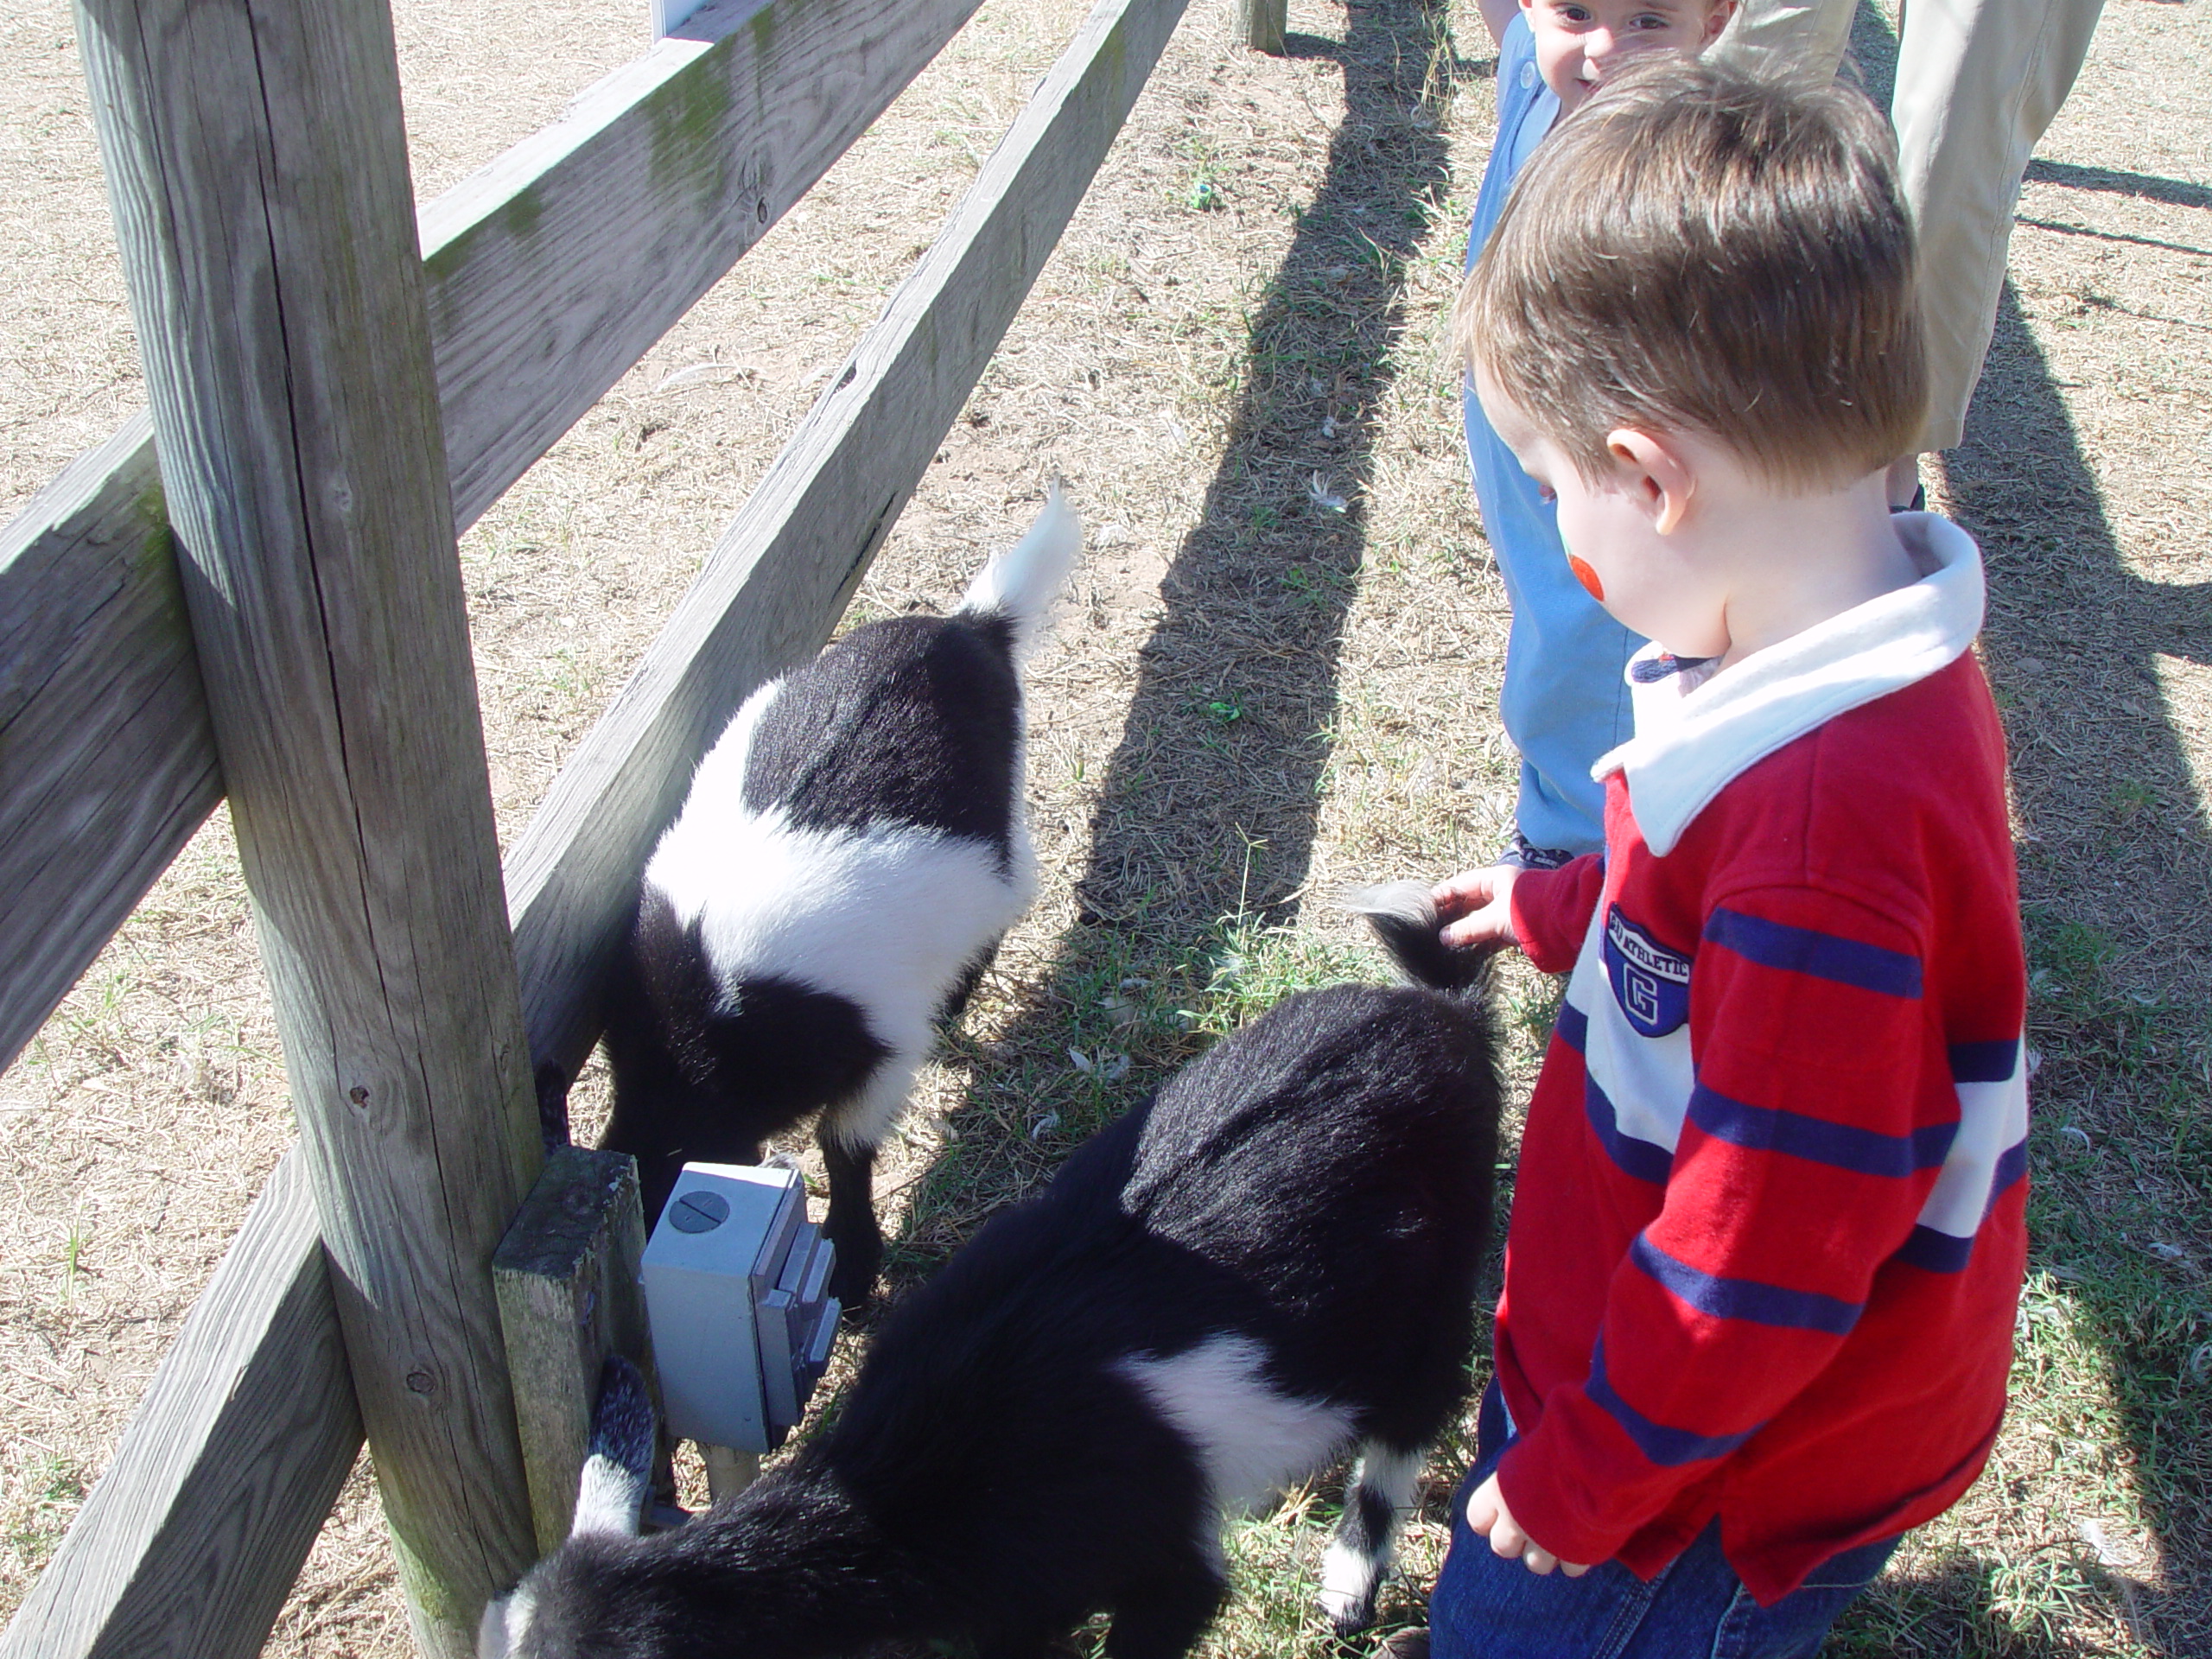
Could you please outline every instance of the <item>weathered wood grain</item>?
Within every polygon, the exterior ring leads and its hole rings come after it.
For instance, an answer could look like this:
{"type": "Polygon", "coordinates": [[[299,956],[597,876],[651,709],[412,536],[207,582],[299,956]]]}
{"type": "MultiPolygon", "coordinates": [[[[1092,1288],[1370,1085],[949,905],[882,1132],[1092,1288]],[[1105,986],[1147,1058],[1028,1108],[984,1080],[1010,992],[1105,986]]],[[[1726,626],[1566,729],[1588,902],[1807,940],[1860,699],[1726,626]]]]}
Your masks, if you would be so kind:
{"type": "Polygon", "coordinates": [[[556,1149],[493,1258],[493,1274],[514,1395],[537,1547],[549,1554],[569,1535],[604,1361],[617,1352],[639,1364],[651,1382],[653,1374],[639,1276],[645,1236],[635,1160],[626,1154],[567,1147],[556,1149]]]}
{"type": "Polygon", "coordinates": [[[64,471],[0,536],[0,1069],[10,1064],[220,798],[220,778],[175,566],[148,419],[142,416],[64,471]]]}
{"type": "MultiPolygon", "coordinates": [[[[464,528],[477,518],[817,180],[972,13],[977,0],[722,0],[582,95],[568,114],[422,209],[420,219],[455,519],[464,528]]],[[[65,473],[0,537],[0,961],[16,965],[0,990],[0,1069],[11,1061],[213,807],[218,771],[162,521],[149,423],[141,418],[65,473]]]]}
{"type": "Polygon", "coordinates": [[[534,1541],[489,1261],[543,1161],[509,942],[438,410],[391,20],[384,0],[80,0],[80,38],[146,376],[182,586],[276,1011],[353,1378],[420,1647],[456,1659],[472,1652],[480,1607],[531,1564],[534,1541]]]}
{"type": "Polygon", "coordinates": [[[0,1659],[139,1659],[150,1655],[192,1655],[196,1659],[248,1659],[257,1653],[363,1441],[326,1270],[319,1223],[302,1160],[296,1148],[278,1165],[164,1359],[114,1459],[0,1641],[0,1659]]]}
{"type": "Polygon", "coordinates": [[[743,697],[761,681],[811,656],[824,642],[1066,226],[1184,10],[1184,0],[1101,0],[996,149],[942,234],[852,353],[712,552],[662,634],[566,766],[508,861],[508,894],[533,1057],[573,1075],[600,1029],[593,994],[620,940],[645,855],[681,802],[695,764],[743,697]]]}
{"type": "Polygon", "coordinates": [[[557,439],[810,188],[966,21],[978,0],[719,0],[702,8],[643,58],[610,74],[582,95],[567,115],[426,207],[421,226],[457,521],[465,528],[557,439]]]}

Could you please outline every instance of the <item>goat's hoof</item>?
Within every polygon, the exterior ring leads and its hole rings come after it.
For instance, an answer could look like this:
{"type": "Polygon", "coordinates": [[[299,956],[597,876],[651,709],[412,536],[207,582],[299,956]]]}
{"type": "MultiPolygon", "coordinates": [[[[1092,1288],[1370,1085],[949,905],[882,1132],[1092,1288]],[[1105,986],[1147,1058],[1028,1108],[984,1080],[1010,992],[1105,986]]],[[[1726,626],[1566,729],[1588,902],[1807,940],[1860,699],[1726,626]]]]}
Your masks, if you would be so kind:
{"type": "Polygon", "coordinates": [[[878,1284],[885,1251],[880,1235],[864,1234],[858,1237],[839,1237],[824,1227],[837,1251],[830,1278],[828,1290],[847,1311],[857,1310],[868,1300],[878,1284]]]}
{"type": "Polygon", "coordinates": [[[842,1258],[833,1271],[828,1287],[829,1294],[836,1299],[842,1308],[850,1313],[861,1307],[874,1292],[880,1275],[879,1263],[870,1263],[849,1271],[842,1258]]]}

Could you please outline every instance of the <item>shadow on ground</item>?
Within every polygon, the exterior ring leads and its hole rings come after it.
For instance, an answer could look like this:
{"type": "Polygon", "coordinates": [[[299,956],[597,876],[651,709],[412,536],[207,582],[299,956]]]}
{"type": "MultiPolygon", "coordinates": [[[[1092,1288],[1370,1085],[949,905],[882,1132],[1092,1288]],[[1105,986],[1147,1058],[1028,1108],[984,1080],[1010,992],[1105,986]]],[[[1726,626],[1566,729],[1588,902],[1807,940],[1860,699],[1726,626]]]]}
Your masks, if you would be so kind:
{"type": "MultiPolygon", "coordinates": [[[[2090,1541],[2050,1571],[2112,1605],[2143,1650],[2174,1657],[2212,1652],[2212,1400],[2202,1346],[2212,1334],[2212,1300],[2191,1261],[2206,1242],[2203,1194],[2212,1185],[2212,1143],[2197,1121],[2212,1013],[2202,931],[2212,875],[2212,842],[2180,740],[2163,705],[2156,656],[2212,664],[2212,590],[2145,581],[2126,567],[2056,381],[2008,286],[1965,444],[1944,461],[1953,512],[1983,545],[1991,595],[1981,649],[2009,728],[2020,835],[2018,846],[2031,969],[2031,1039],[2040,1052],[2032,1174],[2030,1316],[2021,1351],[2031,1368],[2050,1344],[2082,1339],[2097,1348],[2115,1408],[2059,1478],[2084,1490],[2076,1523],[2097,1522],[2099,1489],[2132,1488],[2159,1557],[2103,1570],[2090,1541]],[[2050,1295],[2048,1332],[2037,1325],[2038,1282],[2050,1295]]],[[[1956,1641],[1898,1652],[2053,1653],[1958,1587],[1963,1578],[2002,1576],[1987,1563],[1965,1565],[1901,1608],[1904,1630],[1946,1621],[1956,1641]]],[[[2051,1403],[2016,1388],[2015,1412],[2033,1420],[2051,1403]]]]}
{"type": "MultiPolygon", "coordinates": [[[[2062,1659],[2084,1651],[2076,1643],[2018,1620],[2006,1568],[1980,1560],[1958,1557],[1925,1572],[1891,1574],[1878,1583],[1843,1620],[1821,1651],[1822,1659],[1964,1659],[1964,1656],[1987,1656],[1993,1659],[2062,1659]]],[[[2133,1582],[2092,1568],[2084,1574],[2080,1587],[2132,1610],[2129,1616],[2141,1621],[2142,1592],[2133,1582]]],[[[2195,1655],[2200,1649],[2152,1646],[2152,1652],[2195,1655]]]]}
{"type": "Polygon", "coordinates": [[[1161,587],[1166,614],[1141,649],[1137,690],[1094,813],[1092,859],[1078,883],[1083,924],[1135,931],[1168,949],[1187,944],[1224,914],[1282,920],[1302,894],[1334,707],[1339,640],[1366,545],[1363,498],[1370,467],[1375,413],[1396,369],[1392,349],[1404,329],[1401,272],[1450,180],[1434,102],[1443,91],[1441,21],[1413,0],[1354,7],[1344,44],[1292,35],[1292,54],[1333,59],[1345,75],[1349,113],[1333,139],[1324,182],[1249,322],[1244,380],[1225,452],[1197,526],[1182,542],[1161,587]]]}
{"type": "MultiPolygon", "coordinates": [[[[2045,1470],[1988,1474],[1967,1504],[2065,1503],[2072,1523],[2063,1543],[1893,1574],[1840,1627],[1828,1656],[2050,1656],[2083,1651],[2044,1616],[2063,1600],[2100,1603],[2139,1651],[2177,1659],[2212,1652],[2212,1304],[2197,1263],[2211,1243],[2212,1140],[2200,1117],[2212,1035],[2212,964],[2202,943],[2212,837],[2156,674],[2157,656],[2212,663],[2212,587],[2145,582],[2125,561],[2059,382],[2008,284],[1963,444],[1942,460],[1948,506],[1983,546],[1991,601],[1980,648],[2007,725],[2020,833],[2018,848],[2031,970],[2031,1041],[2041,1053],[2031,1135],[2031,1281],[2014,1390],[2015,1421],[2053,1424],[2045,1470]],[[2152,1535],[2158,1560],[2112,1559],[2081,1532],[2113,1517],[2100,1496],[2131,1492],[2152,1535]],[[2086,1371],[2105,1378],[2110,1406],[2055,1398],[2086,1371]]],[[[2203,187],[2134,173],[2037,160],[2029,176],[2071,188],[2212,209],[2203,187]]],[[[1887,102],[1897,42],[1872,6],[1863,6],[1853,41],[1872,93],[1887,102]]],[[[1999,1536],[2053,1530],[1999,1524],[1999,1536]]]]}
{"type": "MultiPolygon", "coordinates": [[[[2039,1049],[2031,1289],[2014,1411],[2071,1429],[2023,1441],[2037,1468],[1995,1470],[1972,1497],[1982,1553],[1927,1555],[1895,1573],[1838,1630],[1828,1655],[2038,1656],[2082,1652],[2063,1602],[2094,1605],[2139,1652],[2178,1658],[2212,1651],[2212,1307],[2204,1284],[2212,1150],[2198,1073],[2212,1045],[2212,993],[2201,938],[2212,846],[2180,741],[2164,710],[2154,658],[2212,663],[2212,591],[2143,581],[2127,568],[2056,381],[2009,290],[1964,446],[1945,458],[1942,494],[1986,550],[1993,601],[1983,649],[2012,741],[2034,989],[2031,1038],[2039,1049]],[[2141,1512],[2157,1559],[2105,1554],[2093,1540],[2100,1493],[2141,1512]],[[2043,1376],[2098,1379],[2094,1406],[2042,1398],[2043,1376]],[[2179,1259],[2146,1246],[2180,1237],[2179,1259]]],[[[1404,327],[1402,270],[1449,185],[1435,103],[1455,68],[1440,10],[1419,0],[1356,5],[1342,46],[1299,36],[1292,48],[1343,66],[1350,112],[1332,140],[1325,181],[1251,321],[1243,383],[1224,460],[1161,588],[1166,613],[1142,649],[1139,688],[1096,807],[1080,924],[1064,939],[1052,977],[1007,1031],[950,1039],[975,1077],[888,1265],[894,1290],[934,1267],[985,1215],[1048,1173],[1068,1148],[1270,988],[1255,981],[1255,930],[1293,917],[1306,896],[1344,620],[1366,544],[1358,488],[1371,466],[1372,420],[1404,327]],[[1339,513],[1310,486],[1315,473],[1346,501],[1339,513]]],[[[2104,169],[2037,163],[2044,181],[2211,207],[2197,187],[2104,169]]],[[[1896,44],[1869,7],[1853,39],[1871,92],[1886,100],[1896,44]]]]}
{"type": "Polygon", "coordinates": [[[1440,116],[1457,72],[1442,6],[1429,0],[1372,0],[1352,5],[1344,42],[1293,35],[1291,54],[1335,61],[1344,77],[1347,113],[1332,139],[1323,180],[1274,276],[1250,308],[1240,385],[1224,453],[1196,524],[1177,549],[1160,588],[1163,614],[1141,647],[1134,702],[1099,785],[1088,863],[1077,879],[1079,922],[1060,943],[1055,971],[1009,1027],[987,1039],[952,1033],[952,1057],[971,1062],[975,1083],[947,1124],[947,1145],[916,1189],[906,1229],[887,1263],[893,1287],[925,1274],[987,1214],[1047,1174],[1077,1139],[1133,1102],[1203,1041],[1195,1012],[1250,928],[1291,917],[1304,897],[1338,690],[1339,647],[1367,543],[1363,499],[1382,405],[1405,329],[1406,264],[1431,229],[1451,182],[1440,116]]]}

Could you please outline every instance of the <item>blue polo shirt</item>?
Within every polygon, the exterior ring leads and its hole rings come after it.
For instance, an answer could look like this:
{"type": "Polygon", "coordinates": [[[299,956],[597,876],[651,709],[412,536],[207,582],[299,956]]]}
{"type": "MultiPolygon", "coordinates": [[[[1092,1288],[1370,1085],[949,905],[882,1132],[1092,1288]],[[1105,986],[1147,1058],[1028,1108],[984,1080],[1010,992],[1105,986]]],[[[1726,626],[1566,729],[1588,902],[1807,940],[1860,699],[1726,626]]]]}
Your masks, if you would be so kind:
{"type": "MultiPolygon", "coordinates": [[[[1554,512],[1485,419],[1470,385],[1464,398],[1466,439],[1478,505],[1513,609],[1500,715],[1522,760],[1516,823],[1532,845],[1579,854],[1603,845],[1603,787],[1590,776],[1594,761],[1633,734],[1632,714],[1623,674],[1643,639],[1612,620],[1580,586],[1566,562],[1554,512]]],[[[1560,102],[1537,71],[1533,35],[1524,16],[1515,16],[1502,41],[1497,73],[1498,129],[1476,202],[1466,260],[1470,268],[1498,220],[1517,175],[1560,114],[1560,102]]]]}

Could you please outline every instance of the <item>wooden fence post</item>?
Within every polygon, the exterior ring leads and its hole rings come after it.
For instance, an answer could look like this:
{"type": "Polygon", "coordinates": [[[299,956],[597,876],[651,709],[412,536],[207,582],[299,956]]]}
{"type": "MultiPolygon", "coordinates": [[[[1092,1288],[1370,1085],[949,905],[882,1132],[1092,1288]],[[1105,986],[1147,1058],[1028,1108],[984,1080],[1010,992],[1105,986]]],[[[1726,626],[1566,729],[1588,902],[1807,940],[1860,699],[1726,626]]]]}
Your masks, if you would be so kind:
{"type": "Polygon", "coordinates": [[[1254,50],[1274,55],[1283,55],[1286,51],[1287,0],[1238,0],[1236,39],[1254,50]]]}
{"type": "Polygon", "coordinates": [[[543,1163],[498,859],[453,524],[390,16],[385,0],[79,0],[79,31],[149,390],[188,612],[276,1006],[343,1334],[419,1643],[434,1656],[468,1655],[481,1603],[513,1582],[534,1556],[531,1516],[490,1268],[492,1254],[543,1163]]]}
{"type": "Polygon", "coordinates": [[[645,1236],[635,1160],[628,1155],[569,1146],[556,1149],[493,1259],[493,1273],[517,1408],[538,1548],[549,1554],[569,1535],[605,1361],[616,1353],[639,1365],[658,1402],[639,1274],[645,1236]]]}

